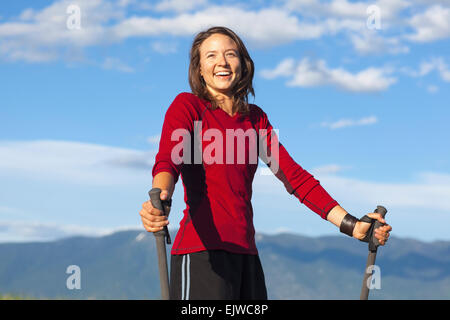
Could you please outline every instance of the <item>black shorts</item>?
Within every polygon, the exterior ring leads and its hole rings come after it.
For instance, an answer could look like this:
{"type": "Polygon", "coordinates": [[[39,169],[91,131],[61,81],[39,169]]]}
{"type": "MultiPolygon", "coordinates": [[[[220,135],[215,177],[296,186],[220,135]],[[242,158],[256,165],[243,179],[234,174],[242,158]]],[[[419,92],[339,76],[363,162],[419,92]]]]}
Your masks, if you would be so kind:
{"type": "Polygon", "coordinates": [[[211,250],[187,254],[171,256],[170,287],[170,300],[267,300],[267,294],[263,270],[258,255],[236,254],[221,250],[211,250]]]}

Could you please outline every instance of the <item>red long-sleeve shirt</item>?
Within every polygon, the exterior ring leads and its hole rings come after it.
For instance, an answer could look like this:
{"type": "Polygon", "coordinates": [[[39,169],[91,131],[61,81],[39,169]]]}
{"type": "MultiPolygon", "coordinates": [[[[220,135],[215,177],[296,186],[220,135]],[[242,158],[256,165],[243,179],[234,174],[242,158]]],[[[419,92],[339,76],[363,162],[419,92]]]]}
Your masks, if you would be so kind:
{"type": "Polygon", "coordinates": [[[206,250],[221,249],[236,253],[257,254],[254,235],[252,200],[252,182],[257,169],[258,153],[270,166],[276,177],[282,181],[287,191],[295,196],[305,205],[325,219],[329,211],[338,204],[323,188],[316,179],[293,160],[274,134],[273,129],[264,111],[254,104],[250,104],[250,111],[248,115],[236,114],[232,117],[220,108],[212,110],[209,102],[189,93],[181,93],[175,99],[166,112],[160,140],[159,151],[156,156],[152,172],[153,177],[162,171],[172,174],[176,183],[180,174],[184,185],[184,200],[187,206],[172,248],[171,254],[183,254],[206,250]],[[270,148],[273,139],[273,146],[278,146],[278,153],[270,148]],[[239,142],[239,135],[244,138],[245,144],[239,142]],[[264,158],[265,153],[261,149],[268,150],[268,157],[264,158]],[[251,139],[253,131],[258,135],[251,139]]]}

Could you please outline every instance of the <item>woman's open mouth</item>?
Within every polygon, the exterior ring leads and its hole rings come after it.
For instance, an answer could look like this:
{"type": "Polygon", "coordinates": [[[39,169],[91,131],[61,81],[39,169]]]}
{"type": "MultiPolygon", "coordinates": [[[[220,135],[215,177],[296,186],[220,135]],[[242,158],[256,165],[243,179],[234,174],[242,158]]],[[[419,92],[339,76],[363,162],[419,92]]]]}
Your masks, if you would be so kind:
{"type": "Polygon", "coordinates": [[[220,79],[225,80],[229,79],[231,77],[232,73],[230,72],[218,72],[214,74],[214,76],[220,79]]]}

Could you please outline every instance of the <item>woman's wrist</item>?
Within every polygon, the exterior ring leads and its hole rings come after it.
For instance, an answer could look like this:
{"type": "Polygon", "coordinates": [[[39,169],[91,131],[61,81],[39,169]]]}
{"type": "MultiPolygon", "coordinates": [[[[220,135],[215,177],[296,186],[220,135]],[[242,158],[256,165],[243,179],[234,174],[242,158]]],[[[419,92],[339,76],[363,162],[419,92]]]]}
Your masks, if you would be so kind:
{"type": "Polygon", "coordinates": [[[342,233],[349,235],[351,237],[355,237],[354,232],[356,225],[360,220],[351,215],[344,209],[341,206],[337,205],[328,213],[327,220],[329,221],[338,227],[342,233]]]}
{"type": "Polygon", "coordinates": [[[175,184],[174,183],[174,178],[171,173],[163,171],[157,174],[154,176],[152,186],[154,188],[159,188],[162,190],[167,190],[168,192],[168,196],[169,200],[171,198],[174,191],[175,184]]]}
{"type": "Polygon", "coordinates": [[[348,213],[347,211],[343,209],[340,205],[337,205],[331,209],[327,216],[327,220],[339,228],[343,219],[348,213]]]}
{"type": "Polygon", "coordinates": [[[356,224],[360,220],[350,214],[347,213],[342,220],[339,229],[340,227],[340,232],[341,232],[351,237],[354,237],[354,231],[356,224]]]}

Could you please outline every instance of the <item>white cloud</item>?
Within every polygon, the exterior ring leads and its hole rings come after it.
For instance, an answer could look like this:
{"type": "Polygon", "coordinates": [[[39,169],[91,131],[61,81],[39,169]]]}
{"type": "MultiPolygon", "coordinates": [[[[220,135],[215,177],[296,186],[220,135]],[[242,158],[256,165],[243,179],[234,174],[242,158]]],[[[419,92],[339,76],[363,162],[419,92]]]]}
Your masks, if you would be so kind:
{"type": "MultiPolygon", "coordinates": [[[[301,40],[318,39],[324,36],[350,32],[355,49],[359,52],[365,54],[376,52],[403,53],[408,52],[408,48],[400,42],[401,36],[393,36],[385,38],[380,34],[370,37],[366,35],[367,6],[375,4],[380,8],[384,27],[399,21],[399,13],[411,4],[402,0],[381,0],[373,2],[353,2],[346,0],[333,0],[328,2],[315,0],[288,0],[281,6],[264,6],[257,9],[247,9],[241,4],[211,5],[205,0],[186,1],[182,0],[164,0],[154,4],[129,0],[110,1],[102,0],[59,0],[43,9],[24,9],[17,18],[0,24],[0,57],[5,60],[37,62],[50,61],[62,58],[70,60],[71,56],[66,53],[72,49],[82,49],[94,46],[115,44],[132,37],[149,37],[162,36],[191,37],[198,32],[214,25],[224,25],[233,29],[250,45],[261,47],[271,47],[301,40]],[[81,13],[81,28],[77,30],[68,30],[67,25],[67,7],[74,3],[79,6],[81,13]],[[133,10],[141,14],[129,16],[133,10]]],[[[152,46],[158,52],[171,53],[176,50],[173,44],[168,46],[155,41],[152,46]]],[[[419,15],[413,22],[421,20],[419,15]]],[[[446,28],[438,23],[441,28],[446,28]]]]}
{"type": "Polygon", "coordinates": [[[400,39],[394,37],[392,38],[383,37],[379,36],[376,32],[365,31],[358,34],[354,34],[350,36],[351,41],[355,50],[359,53],[363,55],[378,54],[383,54],[387,53],[394,54],[402,54],[409,53],[410,49],[405,45],[400,42],[400,39]]]}
{"type": "MultiPolygon", "coordinates": [[[[425,208],[429,214],[434,210],[442,212],[450,212],[450,174],[433,172],[425,172],[417,174],[417,181],[408,183],[382,182],[378,182],[353,178],[349,178],[336,174],[343,170],[343,167],[339,165],[330,165],[330,167],[325,166],[309,170],[321,183],[328,192],[339,202],[350,204],[353,206],[362,206],[366,207],[369,204],[382,204],[389,208],[417,213],[422,212],[425,208]]],[[[284,196],[286,191],[283,187],[282,183],[273,176],[255,175],[254,192],[255,199],[260,199],[266,197],[268,193],[275,197],[284,196]]]]}
{"type": "Polygon", "coordinates": [[[69,183],[79,183],[91,185],[108,185],[127,184],[142,180],[142,175],[144,171],[150,176],[156,151],[142,151],[84,143],[64,141],[40,140],[36,141],[0,141],[0,173],[6,176],[25,177],[36,179],[63,181],[69,183]]]}
{"type": "Polygon", "coordinates": [[[365,22],[360,20],[348,21],[340,21],[336,19],[322,21],[302,21],[294,14],[285,9],[272,7],[255,10],[247,10],[238,6],[206,6],[206,1],[185,1],[171,0],[163,1],[156,5],[157,10],[175,10],[176,15],[154,17],[150,15],[131,16],[127,18],[127,9],[130,5],[137,6],[135,2],[128,1],[110,2],[102,0],[80,0],[76,2],[81,12],[81,28],[77,30],[68,30],[67,25],[68,15],[66,11],[72,1],[60,0],[39,11],[32,9],[24,9],[18,22],[7,22],[0,24],[0,36],[3,40],[0,52],[5,59],[35,61],[52,60],[63,55],[63,50],[72,47],[82,48],[99,45],[117,43],[130,37],[147,37],[167,35],[180,36],[191,36],[203,29],[215,25],[225,25],[235,30],[248,42],[255,45],[269,47],[297,40],[318,38],[326,34],[331,34],[348,29],[357,30],[363,26],[365,22]],[[29,53],[17,54],[16,51],[29,53]],[[197,9],[193,12],[187,12],[192,9],[197,9]]]}
{"type": "MultiPolygon", "coordinates": [[[[112,219],[110,206],[116,207],[124,204],[119,202],[114,204],[101,202],[110,198],[110,194],[121,195],[133,186],[142,185],[144,171],[149,174],[155,153],[76,142],[52,141],[2,142],[0,144],[0,175],[10,182],[16,180],[20,182],[22,177],[33,178],[43,185],[48,181],[57,180],[59,189],[75,182],[83,188],[90,186],[99,193],[90,200],[77,196],[79,201],[74,204],[75,212],[85,219],[67,216],[61,219],[61,203],[51,200],[51,206],[46,208],[48,213],[43,221],[37,221],[38,217],[44,217],[27,204],[19,203],[22,208],[15,210],[15,203],[4,203],[0,209],[0,241],[16,241],[49,240],[74,234],[93,235],[101,235],[118,229],[110,225],[124,225],[117,222],[109,224],[105,222],[112,219]],[[91,207],[95,202],[98,212],[83,214],[83,210],[91,207]],[[102,195],[96,186],[108,186],[102,195]],[[62,221],[66,223],[57,223],[52,221],[62,221]],[[17,213],[21,214],[19,219],[17,213]]],[[[430,214],[435,211],[450,213],[450,174],[434,172],[424,172],[417,175],[416,181],[407,183],[381,182],[344,177],[340,175],[348,166],[329,164],[310,170],[322,184],[340,203],[362,208],[379,204],[385,205],[392,212],[408,212],[412,215],[420,213],[425,210],[430,214]]],[[[253,198],[256,203],[263,203],[268,199],[279,198],[283,194],[288,196],[280,181],[271,175],[256,174],[253,186],[253,198]]],[[[182,187],[177,187],[172,219],[181,219],[180,214],[184,208],[182,187]]],[[[121,220],[133,214],[137,216],[138,206],[127,204],[121,215],[121,220]]],[[[279,209],[298,210],[298,201],[286,203],[279,209]]],[[[78,188],[68,189],[76,194],[78,188]]],[[[136,225],[138,229],[139,221],[136,217],[136,225]]]]}
{"type": "Polygon", "coordinates": [[[27,221],[0,221],[0,242],[13,242],[46,241],[51,241],[67,237],[76,236],[92,236],[96,237],[105,236],[113,233],[114,232],[128,230],[137,230],[139,226],[138,225],[134,226],[111,228],[86,226],[71,224],[62,224],[49,222],[27,221]]]}
{"type": "Polygon", "coordinates": [[[292,61],[288,60],[284,60],[273,70],[263,70],[261,75],[269,79],[274,78],[277,76],[282,76],[290,78],[286,85],[294,87],[312,87],[330,85],[337,87],[346,91],[357,92],[373,92],[382,91],[388,89],[392,84],[396,83],[397,79],[389,76],[393,71],[388,68],[379,68],[371,67],[355,73],[350,72],[341,68],[330,69],[324,60],[311,61],[309,58],[303,58],[295,67],[291,69],[292,65],[292,61]]]}
{"type": "Polygon", "coordinates": [[[126,73],[133,73],[135,70],[118,59],[117,58],[107,57],[103,62],[101,65],[102,68],[106,70],[114,70],[126,73]]]}
{"type": "Polygon", "coordinates": [[[413,208],[420,211],[420,209],[450,211],[450,175],[443,173],[424,173],[419,175],[419,181],[412,183],[387,183],[366,181],[329,175],[320,178],[335,195],[339,199],[344,199],[348,202],[352,201],[360,203],[375,203],[381,200],[387,207],[404,208],[413,208]]]}
{"type": "Polygon", "coordinates": [[[424,172],[422,172],[418,174],[417,175],[418,179],[429,185],[444,186],[444,187],[450,185],[450,174],[439,173],[428,171],[424,172]]]}
{"type": "Polygon", "coordinates": [[[411,27],[415,29],[415,33],[410,35],[406,36],[409,40],[417,42],[429,42],[447,38],[450,37],[450,8],[439,5],[434,5],[426,10],[425,12],[416,14],[410,19],[409,23],[411,27]]]}
{"type": "Polygon", "coordinates": [[[151,44],[152,49],[157,52],[163,54],[167,54],[176,53],[177,51],[177,44],[173,42],[166,42],[160,41],[156,41],[151,44]]]}
{"type": "Polygon", "coordinates": [[[15,208],[10,207],[6,206],[0,206],[0,214],[12,215],[17,213],[19,212],[21,211],[19,211],[15,208]]]}
{"type": "Polygon", "coordinates": [[[427,92],[431,93],[433,94],[438,92],[439,91],[439,87],[438,87],[434,85],[428,85],[426,88],[427,92]]]}
{"type": "Polygon", "coordinates": [[[442,58],[441,59],[437,59],[433,61],[435,69],[438,70],[439,73],[443,81],[450,82],[450,69],[447,65],[442,58]]]}
{"type": "Polygon", "coordinates": [[[60,0],[41,10],[26,9],[20,14],[19,21],[0,23],[0,53],[4,59],[13,61],[22,60],[33,62],[49,61],[65,55],[66,50],[73,47],[80,48],[100,44],[110,43],[115,40],[108,34],[108,29],[105,24],[124,18],[124,9],[106,1],[98,0],[79,0],[75,3],[80,9],[80,29],[68,29],[67,22],[70,17],[66,9],[75,2],[68,0],[60,0]]]}
{"type": "Polygon", "coordinates": [[[410,8],[412,4],[410,0],[379,0],[372,3],[372,1],[368,1],[366,2],[368,6],[373,4],[380,8],[380,13],[382,21],[382,25],[392,24],[396,24],[402,18],[401,14],[405,9],[410,8]]]}
{"type": "Polygon", "coordinates": [[[416,4],[433,5],[450,5],[450,0],[412,0],[412,2],[416,4]]]}
{"type": "MultiPolygon", "coordinates": [[[[119,229],[123,226],[134,225],[137,229],[140,223],[139,212],[141,203],[148,199],[146,191],[151,185],[151,171],[154,161],[156,150],[137,150],[86,143],[66,141],[40,140],[36,141],[0,141],[0,176],[4,184],[0,193],[2,202],[0,209],[0,241],[19,241],[50,240],[71,235],[99,235],[119,229]]],[[[182,199],[181,194],[177,198],[182,199]]]]}
{"type": "Polygon", "coordinates": [[[291,58],[287,58],[280,62],[275,68],[276,69],[270,70],[266,69],[261,71],[260,74],[263,78],[268,79],[273,79],[279,77],[285,77],[293,75],[295,67],[295,60],[291,58]]]}
{"type": "Polygon", "coordinates": [[[155,5],[154,10],[157,11],[168,11],[183,12],[190,11],[196,8],[204,6],[207,4],[207,0],[188,0],[190,1],[182,0],[163,0],[155,5]]]}
{"type": "Polygon", "coordinates": [[[434,71],[438,72],[442,80],[447,81],[445,82],[450,82],[450,69],[445,61],[443,57],[434,57],[422,62],[417,70],[413,70],[410,68],[403,68],[402,71],[406,74],[412,77],[421,77],[425,76],[434,71]]]}
{"type": "Polygon", "coordinates": [[[120,38],[137,37],[145,37],[166,34],[177,36],[191,36],[200,31],[214,25],[224,25],[230,27],[240,35],[247,41],[255,45],[264,46],[273,46],[301,39],[311,39],[319,37],[326,32],[326,27],[313,23],[303,23],[295,16],[283,10],[277,9],[263,9],[256,11],[245,10],[237,7],[221,6],[213,6],[194,13],[185,13],[172,17],[167,18],[139,17],[134,16],[124,20],[113,28],[115,35],[120,38]],[[278,22],[283,20],[283,24],[278,22]]]}
{"type": "Polygon", "coordinates": [[[117,3],[118,6],[121,7],[126,7],[136,3],[136,0],[118,0],[117,3]]]}
{"type": "Polygon", "coordinates": [[[310,16],[323,19],[326,18],[351,19],[362,19],[364,23],[368,16],[367,9],[369,6],[374,5],[380,8],[382,19],[391,20],[396,19],[401,11],[411,5],[408,1],[400,0],[359,1],[355,2],[344,0],[333,0],[329,1],[311,0],[287,0],[285,4],[285,9],[296,11],[306,16],[310,16]]]}
{"type": "Polygon", "coordinates": [[[41,49],[29,48],[20,44],[16,42],[4,42],[0,44],[0,57],[4,57],[7,61],[25,61],[35,63],[39,63],[52,61],[58,59],[58,53],[53,50],[46,51],[41,49]]]}
{"type": "MultiPolygon", "coordinates": [[[[390,182],[382,180],[378,177],[373,179],[351,178],[340,172],[343,170],[330,165],[330,169],[321,171],[314,169],[310,171],[332,197],[346,210],[355,216],[360,217],[369,212],[373,212],[377,205],[384,205],[388,211],[388,223],[394,227],[393,235],[431,241],[441,239],[449,239],[448,226],[450,222],[450,174],[446,173],[432,172],[417,175],[416,179],[407,182],[397,181],[390,182]]],[[[296,232],[312,236],[336,234],[337,230],[330,224],[322,221],[304,205],[300,205],[298,199],[287,193],[282,183],[273,176],[255,175],[255,181],[253,187],[253,198],[255,217],[255,226],[260,232],[265,225],[264,232],[273,232],[276,228],[285,227],[294,228],[296,232]],[[273,212],[277,212],[278,220],[274,224],[273,217],[273,212]]]]}
{"type": "Polygon", "coordinates": [[[374,124],[378,122],[378,121],[377,117],[373,116],[368,116],[370,117],[366,117],[359,119],[353,120],[355,119],[343,119],[333,122],[322,122],[321,125],[322,127],[326,127],[333,130],[335,129],[339,129],[347,127],[360,126],[365,126],[374,124]]]}

